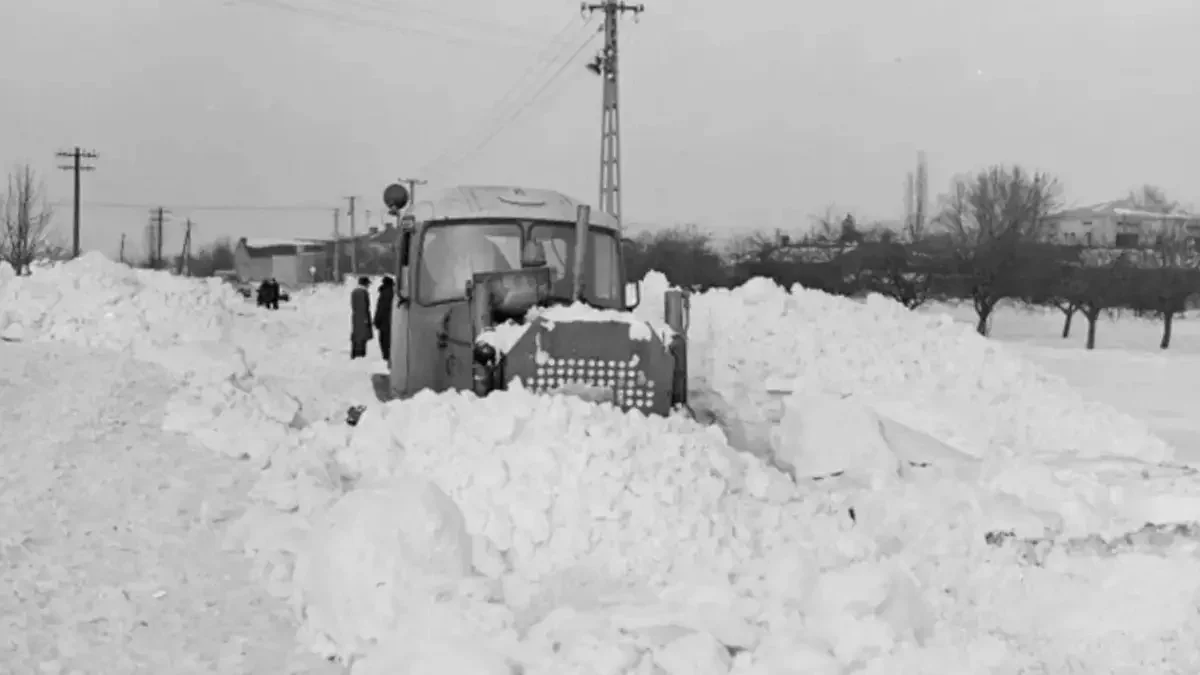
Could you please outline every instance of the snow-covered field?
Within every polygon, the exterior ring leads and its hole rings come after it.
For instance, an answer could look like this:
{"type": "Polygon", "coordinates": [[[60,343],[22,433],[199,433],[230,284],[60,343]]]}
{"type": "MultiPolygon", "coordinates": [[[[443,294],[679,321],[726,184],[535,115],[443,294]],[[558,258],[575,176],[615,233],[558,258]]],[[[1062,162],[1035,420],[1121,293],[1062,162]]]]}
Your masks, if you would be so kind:
{"type": "MultiPolygon", "coordinates": [[[[996,317],[994,342],[972,335],[970,325],[933,312],[913,314],[876,299],[862,304],[803,291],[790,295],[764,281],[693,300],[692,375],[716,393],[737,421],[722,430],[679,418],[646,418],[569,397],[429,395],[369,408],[355,429],[343,424],[347,405],[375,401],[370,376],[382,363],[347,360],[345,290],[302,293],[280,312],[259,312],[223,285],[134,270],[92,256],[18,280],[0,270],[0,562],[0,663],[13,673],[161,673],[550,674],[1135,673],[1200,673],[1197,542],[1191,529],[1142,526],[1200,521],[1200,479],[1179,463],[1200,455],[1200,425],[1190,423],[1186,392],[1200,360],[1200,327],[1182,321],[1173,352],[1157,353],[1154,325],[1102,325],[1097,352],[1057,339],[1057,317],[1009,312],[996,317]]],[[[643,292],[649,317],[665,284],[652,276],[643,292]]]]}

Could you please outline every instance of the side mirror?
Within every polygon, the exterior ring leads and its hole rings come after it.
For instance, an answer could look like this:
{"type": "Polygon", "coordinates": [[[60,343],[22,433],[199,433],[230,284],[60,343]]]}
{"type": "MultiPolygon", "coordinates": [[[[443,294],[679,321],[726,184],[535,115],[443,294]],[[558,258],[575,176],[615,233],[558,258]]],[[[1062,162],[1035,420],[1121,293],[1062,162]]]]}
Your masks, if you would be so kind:
{"type": "Polygon", "coordinates": [[[631,311],[637,308],[640,304],[641,281],[636,282],[626,283],[624,291],[624,303],[626,311],[631,311]]]}
{"type": "Polygon", "coordinates": [[[383,201],[388,210],[391,215],[397,215],[403,208],[409,204],[411,197],[407,188],[399,183],[394,183],[386,187],[383,193],[383,201]]]}
{"type": "Polygon", "coordinates": [[[534,268],[543,267],[547,264],[545,251],[542,243],[532,239],[527,242],[522,251],[521,260],[521,268],[534,268]]]}

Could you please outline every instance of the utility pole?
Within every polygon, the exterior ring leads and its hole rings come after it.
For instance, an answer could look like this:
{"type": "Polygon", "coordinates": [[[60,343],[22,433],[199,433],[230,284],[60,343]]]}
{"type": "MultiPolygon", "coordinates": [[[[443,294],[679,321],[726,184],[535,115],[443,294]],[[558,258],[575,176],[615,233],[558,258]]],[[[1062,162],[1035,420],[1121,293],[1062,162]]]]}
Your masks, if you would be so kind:
{"type": "Polygon", "coordinates": [[[77,146],[70,151],[61,151],[56,153],[57,158],[72,159],[72,164],[66,165],[59,165],[60,170],[73,171],[74,183],[73,222],[73,257],[78,258],[81,252],[81,173],[85,171],[93,171],[96,167],[82,163],[84,159],[95,159],[99,156],[94,152],[83,150],[77,146]]]}
{"type": "Polygon", "coordinates": [[[340,224],[340,209],[334,207],[333,212],[333,233],[334,237],[333,254],[333,275],[335,283],[341,283],[340,263],[341,259],[340,224]]]}
{"type": "Polygon", "coordinates": [[[125,264],[126,262],[125,254],[126,234],[122,233],[120,239],[119,259],[120,263],[125,264]]]}
{"type": "Polygon", "coordinates": [[[162,207],[158,207],[151,210],[150,235],[148,243],[150,250],[148,253],[151,257],[151,261],[153,269],[161,269],[164,265],[164,223],[169,211],[162,207]]]}
{"type": "Polygon", "coordinates": [[[185,234],[179,264],[177,267],[177,274],[184,276],[190,276],[190,259],[192,231],[193,224],[190,218],[187,218],[185,228],[185,234]]]}
{"type": "Polygon", "coordinates": [[[355,208],[356,200],[356,196],[349,196],[345,198],[349,204],[348,217],[349,215],[349,232],[351,247],[350,255],[352,272],[356,277],[358,274],[358,262],[357,255],[358,243],[356,237],[356,228],[355,219],[356,213],[355,208]]]}
{"type": "Polygon", "coordinates": [[[601,10],[604,14],[604,47],[588,67],[603,78],[599,202],[599,210],[612,215],[621,223],[621,203],[619,119],[618,91],[619,69],[618,29],[620,16],[627,12],[633,14],[635,18],[644,11],[644,4],[630,5],[621,0],[607,0],[596,4],[582,3],[581,10],[590,14],[601,10]]]}

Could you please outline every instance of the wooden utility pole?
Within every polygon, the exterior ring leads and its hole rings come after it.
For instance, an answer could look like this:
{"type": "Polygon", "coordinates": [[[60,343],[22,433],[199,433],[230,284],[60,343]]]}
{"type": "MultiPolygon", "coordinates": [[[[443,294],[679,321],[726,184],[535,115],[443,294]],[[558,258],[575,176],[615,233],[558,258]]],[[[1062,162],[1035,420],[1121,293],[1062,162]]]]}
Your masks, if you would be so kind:
{"type": "Polygon", "coordinates": [[[599,203],[600,210],[614,216],[620,224],[622,195],[621,188],[618,88],[618,35],[619,17],[627,12],[633,14],[635,18],[644,11],[644,4],[632,5],[616,0],[607,0],[594,4],[582,3],[581,9],[589,13],[600,11],[604,13],[604,46],[589,68],[603,78],[599,203]]]}
{"type": "Polygon", "coordinates": [[[126,238],[126,234],[122,233],[120,239],[119,260],[122,264],[126,264],[125,252],[126,238]]]}
{"type": "Polygon", "coordinates": [[[191,243],[192,230],[193,224],[189,217],[186,221],[184,239],[182,247],[180,260],[177,269],[177,274],[184,276],[190,276],[190,265],[191,243]]]}
{"type": "Polygon", "coordinates": [[[348,196],[346,198],[349,204],[348,214],[349,218],[349,227],[351,267],[351,271],[356,277],[358,274],[358,258],[357,254],[358,244],[356,236],[356,212],[355,208],[357,196],[348,196]]]}
{"type": "Polygon", "coordinates": [[[341,283],[341,273],[340,269],[341,255],[340,228],[340,209],[334,207],[333,212],[333,234],[334,238],[333,251],[333,275],[335,283],[341,283]]]}
{"type": "Polygon", "coordinates": [[[81,250],[81,172],[96,170],[94,166],[84,164],[83,159],[95,159],[99,157],[95,152],[85,151],[77,146],[70,151],[61,151],[56,153],[56,157],[73,160],[71,164],[58,166],[62,170],[72,171],[74,180],[73,215],[73,257],[79,257],[81,250]]]}
{"type": "Polygon", "coordinates": [[[164,223],[169,211],[162,207],[158,207],[150,211],[151,217],[148,229],[147,245],[149,250],[147,252],[150,257],[151,268],[160,269],[164,266],[164,223]]]}

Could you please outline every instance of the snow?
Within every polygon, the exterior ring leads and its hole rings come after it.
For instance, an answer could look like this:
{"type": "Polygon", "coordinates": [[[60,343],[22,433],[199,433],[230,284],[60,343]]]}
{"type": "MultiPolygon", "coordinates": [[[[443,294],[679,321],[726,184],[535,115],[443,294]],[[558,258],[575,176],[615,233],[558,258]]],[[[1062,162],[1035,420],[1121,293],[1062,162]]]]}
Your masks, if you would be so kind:
{"type": "Polygon", "coordinates": [[[327,242],[319,240],[303,239],[284,239],[262,238],[246,238],[245,243],[248,248],[296,247],[301,248],[306,248],[323,245],[327,242]]]}
{"type": "MultiPolygon", "coordinates": [[[[780,673],[1193,672],[1200,666],[1197,535],[1140,530],[1146,522],[1194,520],[1200,503],[1200,477],[1166,463],[1176,453],[1137,419],[1094,401],[1020,356],[1022,349],[979,338],[950,315],[908,312],[876,297],[861,303],[763,282],[693,296],[690,335],[691,379],[720,425],[642,415],[572,396],[537,396],[519,388],[480,399],[469,393],[422,394],[378,405],[370,383],[384,364],[347,360],[345,286],[311,290],[284,312],[256,312],[223,285],[134,270],[92,255],[18,279],[0,274],[0,371],[5,582],[21,592],[0,594],[4,659],[23,672],[83,672],[102,661],[106,672],[315,672],[330,664],[289,654],[295,638],[305,651],[337,659],[354,675],[458,672],[466,674],[780,673]],[[355,428],[343,424],[347,405],[370,404],[355,428]]],[[[659,322],[665,279],[655,274],[645,280],[640,316],[659,322]]],[[[549,321],[587,320],[600,312],[551,309],[549,321]]]]}
{"type": "Polygon", "coordinates": [[[528,315],[529,320],[540,319],[551,328],[558,322],[593,322],[621,323],[630,325],[630,340],[646,341],[655,336],[667,345],[675,333],[663,321],[661,311],[657,317],[643,316],[639,317],[631,313],[597,308],[581,303],[576,303],[571,305],[562,305],[545,308],[534,308],[528,315]]]}
{"type": "Polygon", "coordinates": [[[492,327],[478,336],[477,341],[493,346],[501,354],[508,353],[519,341],[533,323],[540,322],[552,330],[556,323],[580,322],[587,323],[613,323],[629,325],[629,339],[636,341],[647,341],[657,337],[665,346],[669,346],[675,332],[660,319],[640,317],[628,312],[600,309],[581,303],[570,305],[558,305],[544,308],[536,307],[528,312],[525,323],[506,322],[492,327]]]}
{"type": "MultiPolygon", "coordinates": [[[[692,298],[689,356],[692,377],[702,379],[735,405],[742,419],[759,420],[773,398],[761,383],[788,379],[795,396],[814,394],[852,395],[887,416],[940,439],[970,455],[1064,453],[1090,457],[1125,456],[1152,462],[1171,461],[1174,449],[1149,432],[1145,423],[1088,400],[1059,377],[1050,375],[998,342],[986,340],[948,315],[915,313],[876,295],[860,303],[803,288],[790,293],[765,279],[756,279],[737,289],[712,291],[692,298]]],[[[644,301],[638,312],[660,317],[663,308],[650,302],[668,288],[664,277],[651,274],[644,283],[644,301]]]]}
{"type": "Polygon", "coordinates": [[[498,353],[505,354],[511,351],[524,335],[530,326],[529,323],[517,323],[510,321],[496,325],[485,331],[477,338],[477,342],[489,345],[496,349],[498,353]]]}

